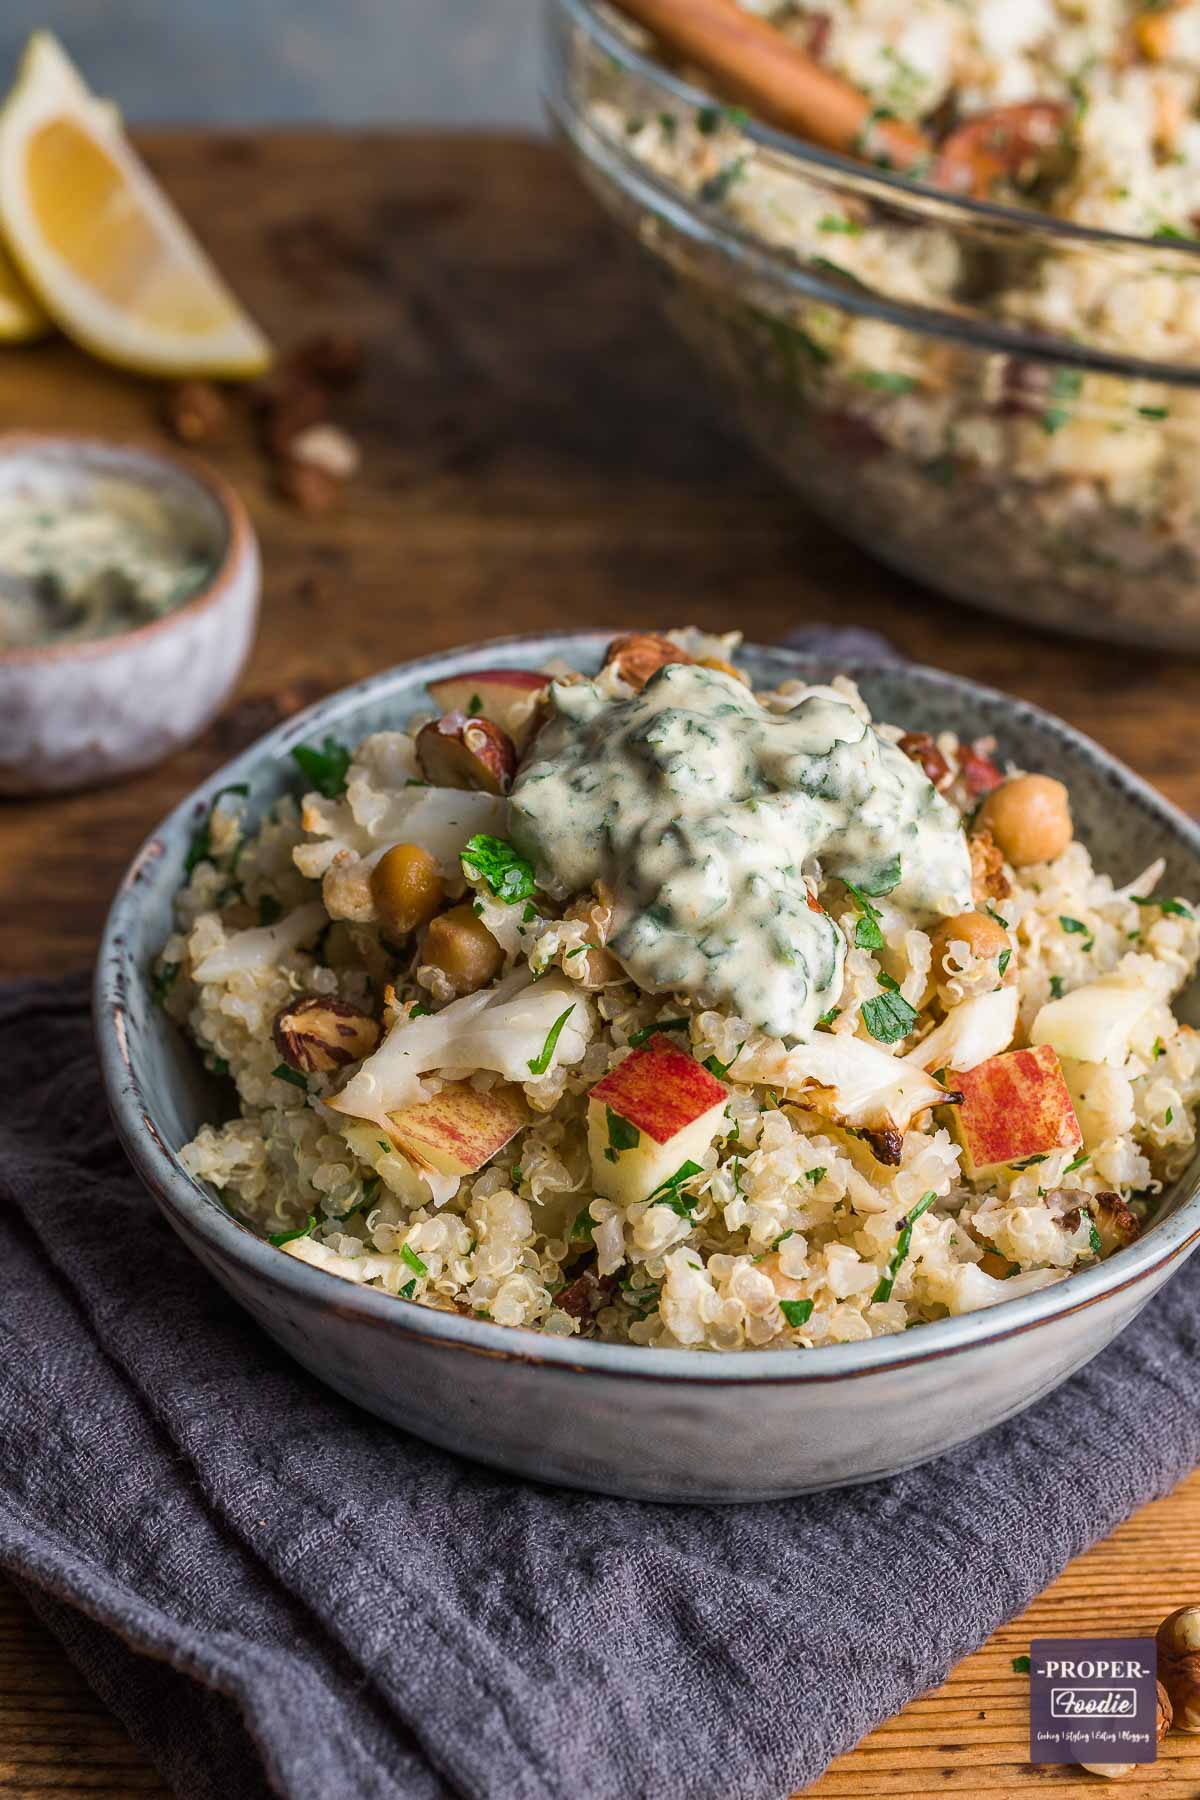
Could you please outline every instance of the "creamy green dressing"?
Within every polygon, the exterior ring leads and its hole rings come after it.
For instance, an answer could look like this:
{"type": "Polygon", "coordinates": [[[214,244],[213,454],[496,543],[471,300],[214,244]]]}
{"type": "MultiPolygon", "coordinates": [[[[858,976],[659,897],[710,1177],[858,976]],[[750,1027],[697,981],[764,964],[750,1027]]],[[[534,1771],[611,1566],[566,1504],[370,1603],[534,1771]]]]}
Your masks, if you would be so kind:
{"type": "Polygon", "coordinates": [[[69,496],[48,486],[44,492],[25,488],[0,495],[0,650],[103,637],[135,628],[181,605],[210,581],[216,564],[200,533],[187,530],[177,511],[136,483],[98,479],[82,494],[69,496]]]}
{"type": "Polygon", "coordinates": [[[776,1037],[805,1040],[841,993],[846,951],[844,933],[812,897],[819,879],[835,876],[888,901],[915,922],[959,911],[971,903],[971,866],[960,819],[915,765],[842,699],[819,689],[784,714],[765,710],[745,687],[719,671],[670,664],[632,699],[608,700],[593,683],[550,687],[553,712],[512,790],[511,833],[549,891],[563,897],[603,881],[616,897],[610,946],[637,984],[651,991],[678,991],[734,1012],[776,1037]]]}

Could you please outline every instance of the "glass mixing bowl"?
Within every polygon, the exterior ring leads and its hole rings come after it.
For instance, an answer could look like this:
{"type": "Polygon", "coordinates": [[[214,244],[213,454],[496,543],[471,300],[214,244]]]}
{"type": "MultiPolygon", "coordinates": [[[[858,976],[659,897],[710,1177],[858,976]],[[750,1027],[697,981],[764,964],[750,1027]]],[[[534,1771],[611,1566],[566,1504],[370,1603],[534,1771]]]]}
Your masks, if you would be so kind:
{"type": "Polygon", "coordinates": [[[643,254],[668,317],[726,396],[747,435],[815,509],[886,562],[952,596],[1056,628],[1144,644],[1200,648],[1200,244],[1097,231],[1039,213],[962,199],[798,142],[729,108],[650,57],[636,28],[589,0],[549,0],[547,103],[588,185],[643,254]]]}

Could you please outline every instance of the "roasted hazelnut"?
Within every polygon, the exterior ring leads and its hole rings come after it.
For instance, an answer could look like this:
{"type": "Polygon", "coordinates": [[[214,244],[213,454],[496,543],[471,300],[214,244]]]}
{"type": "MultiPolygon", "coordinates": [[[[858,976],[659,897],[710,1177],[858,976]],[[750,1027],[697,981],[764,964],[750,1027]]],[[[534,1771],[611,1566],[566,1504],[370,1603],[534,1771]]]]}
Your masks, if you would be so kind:
{"type": "Polygon", "coordinates": [[[1081,1763],[1078,1766],[1087,1772],[1111,1780],[1124,1779],[1139,1771],[1144,1765],[1134,1764],[1105,1763],[1097,1764],[1081,1763]]]}
{"type": "Polygon", "coordinates": [[[997,846],[1013,868],[1021,868],[1054,860],[1066,849],[1073,835],[1068,792],[1061,782],[1043,775],[1024,775],[1012,778],[990,792],[982,803],[978,817],[979,827],[990,832],[997,846]]]}
{"type": "Polygon", "coordinates": [[[1087,1203],[1100,1240],[1102,1255],[1106,1256],[1133,1243],[1140,1236],[1141,1226],[1136,1216],[1122,1197],[1117,1192],[1103,1191],[1091,1196],[1087,1203]]]}
{"type": "Polygon", "coordinates": [[[1200,1733],[1200,1604],[1191,1604],[1178,1608],[1161,1623],[1156,1634],[1159,1678],[1170,1700],[1175,1728],[1190,1734],[1200,1733]]]}
{"type": "Polygon", "coordinates": [[[438,863],[425,849],[415,844],[403,843],[390,848],[374,867],[370,877],[370,892],[378,918],[387,931],[402,936],[429,922],[441,904],[444,896],[444,886],[438,863]]]}
{"type": "Polygon", "coordinates": [[[341,427],[328,423],[316,423],[301,431],[290,440],[287,453],[291,460],[319,469],[337,481],[348,481],[357,473],[361,462],[361,454],[355,441],[341,427]]]}
{"type": "Polygon", "coordinates": [[[1004,871],[1004,858],[988,830],[980,830],[971,835],[969,848],[972,877],[972,893],[977,906],[984,907],[989,900],[1006,899],[1011,889],[1004,871]]]}
{"type": "Polygon", "coordinates": [[[1160,1679],[1156,1683],[1156,1739],[1160,1743],[1171,1728],[1174,1720],[1174,1711],[1170,1697],[1160,1679]]]}
{"type": "Polygon", "coordinates": [[[196,443],[213,440],[221,435],[228,423],[228,408],[225,398],[212,383],[201,380],[179,382],[167,390],[164,406],[166,422],[176,438],[185,443],[196,443]]]}
{"type": "Polygon", "coordinates": [[[462,995],[476,991],[489,983],[500,971],[504,958],[501,946],[473,911],[470,903],[463,903],[434,918],[428,928],[422,952],[422,961],[441,970],[457,994],[462,995]]]}
{"type": "Polygon", "coordinates": [[[663,636],[649,633],[632,633],[616,637],[608,646],[605,657],[605,666],[614,665],[622,680],[639,692],[661,668],[670,664],[691,663],[695,660],[682,648],[663,636]]]}
{"type": "Polygon", "coordinates": [[[329,1073],[366,1057],[375,1049],[380,1037],[380,1026],[374,1018],[351,1004],[336,998],[312,994],[303,996],[281,1009],[274,1022],[273,1037],[276,1048],[289,1067],[303,1073],[329,1073]]]}
{"type": "Polygon", "coordinates": [[[930,782],[937,787],[946,781],[950,772],[947,761],[930,734],[923,732],[906,733],[899,739],[898,748],[911,760],[919,763],[930,782]]]}
{"type": "Polygon", "coordinates": [[[335,505],[342,491],[342,483],[322,469],[288,458],[279,465],[279,490],[306,515],[315,516],[325,513],[335,505]]]}
{"type": "Polygon", "coordinates": [[[517,766],[517,752],[512,739],[501,727],[482,717],[467,717],[461,713],[451,712],[424,726],[416,737],[416,754],[422,771],[430,782],[437,786],[477,790],[498,794],[507,792],[517,766]]]}

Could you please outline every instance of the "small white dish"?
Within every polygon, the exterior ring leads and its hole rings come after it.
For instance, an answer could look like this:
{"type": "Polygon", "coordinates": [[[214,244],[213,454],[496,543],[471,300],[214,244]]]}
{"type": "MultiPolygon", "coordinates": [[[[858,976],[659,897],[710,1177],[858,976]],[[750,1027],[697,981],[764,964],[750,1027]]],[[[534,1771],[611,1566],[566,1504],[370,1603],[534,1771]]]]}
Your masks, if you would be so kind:
{"type": "Polygon", "coordinates": [[[218,712],[237,682],[254,638],[260,590],[260,560],[257,542],[243,502],[224,480],[198,461],[136,446],[66,435],[17,433],[0,436],[0,496],[32,483],[52,490],[61,502],[83,503],[92,484],[118,482],[146,490],[184,518],[211,557],[214,572],[198,592],[155,620],[112,635],[0,651],[0,794],[28,794],[96,785],[156,762],[195,737],[218,712]]]}

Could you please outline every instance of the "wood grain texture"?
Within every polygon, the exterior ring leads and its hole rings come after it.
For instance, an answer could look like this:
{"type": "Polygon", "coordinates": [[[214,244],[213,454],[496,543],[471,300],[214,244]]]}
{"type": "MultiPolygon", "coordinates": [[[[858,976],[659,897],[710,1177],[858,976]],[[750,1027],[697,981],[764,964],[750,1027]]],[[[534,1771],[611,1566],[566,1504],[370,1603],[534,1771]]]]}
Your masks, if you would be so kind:
{"type": "MultiPolygon", "coordinates": [[[[1189,810],[1200,811],[1200,771],[1193,752],[1196,663],[1075,643],[979,617],[888,574],[807,514],[722,425],[689,363],[658,322],[604,225],[552,151],[532,142],[487,136],[173,133],[146,138],[147,153],[251,307],[283,344],[321,325],[353,326],[369,343],[369,375],[340,411],[364,449],[364,468],[338,514],[307,520],[279,500],[247,427],[210,454],[247,494],[264,546],[267,585],[260,641],[238,697],[202,741],[153,772],[104,791],[37,803],[0,802],[0,973],[56,973],[90,962],[110,892],[140,839],[191,786],[288,709],[405,657],[508,630],[689,622],[772,641],[793,625],[828,620],[883,630],[903,652],[1045,703],[1100,739],[1189,810]]],[[[1035,1634],[1137,1632],[1200,1591],[1200,1474],[1073,1564],[1024,1617],[833,1767],[810,1793],[820,1797],[1026,1796],[1047,1788],[1066,1800],[1104,1791],[1094,1778],[1028,1766],[1026,1684],[1009,1666],[1035,1634]]],[[[11,1590],[0,1587],[0,1796],[160,1794],[165,1791],[11,1590]]],[[[151,388],[98,369],[61,343],[0,355],[0,415],[9,423],[154,438],[158,397],[151,388]]],[[[1200,1740],[1173,1736],[1152,1772],[1113,1791],[1200,1800],[1200,1740]]]]}

